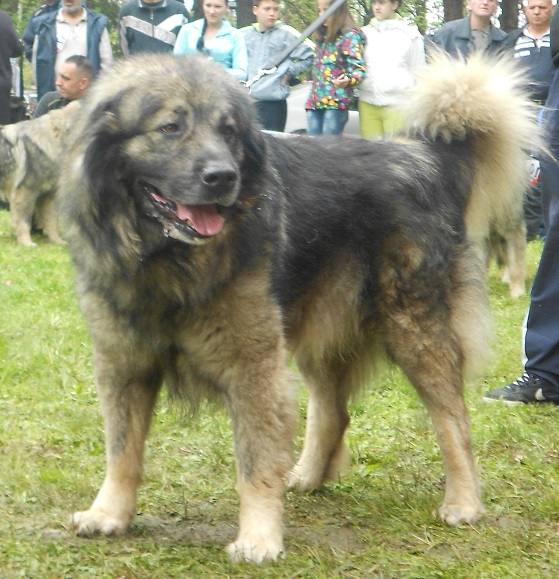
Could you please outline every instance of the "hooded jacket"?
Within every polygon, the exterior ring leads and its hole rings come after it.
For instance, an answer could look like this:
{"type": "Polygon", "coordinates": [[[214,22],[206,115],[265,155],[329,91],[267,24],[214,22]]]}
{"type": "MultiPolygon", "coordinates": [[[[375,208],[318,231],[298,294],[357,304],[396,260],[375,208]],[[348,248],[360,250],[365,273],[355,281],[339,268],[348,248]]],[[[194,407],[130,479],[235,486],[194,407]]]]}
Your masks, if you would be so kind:
{"type": "Polygon", "coordinates": [[[415,84],[414,71],[425,64],[425,55],[423,38],[416,27],[409,25],[399,18],[376,21],[362,28],[366,38],[364,53],[365,67],[367,72],[360,86],[359,93],[360,100],[378,106],[396,106],[405,103],[407,99],[406,93],[415,84]]]}

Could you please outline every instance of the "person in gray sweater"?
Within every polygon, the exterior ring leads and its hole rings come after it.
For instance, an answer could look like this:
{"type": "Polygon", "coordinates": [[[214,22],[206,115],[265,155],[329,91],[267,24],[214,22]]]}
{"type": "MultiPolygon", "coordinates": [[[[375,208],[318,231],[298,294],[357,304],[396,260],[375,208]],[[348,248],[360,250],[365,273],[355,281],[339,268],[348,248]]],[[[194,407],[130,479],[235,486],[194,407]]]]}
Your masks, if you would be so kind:
{"type": "MultiPolygon", "coordinates": [[[[307,40],[293,50],[290,56],[280,64],[274,72],[259,79],[250,86],[251,95],[256,101],[259,118],[265,129],[282,132],[285,128],[287,117],[287,105],[286,101],[292,83],[296,82],[297,77],[308,69],[312,64],[314,56],[314,44],[307,40]]],[[[255,24],[243,28],[248,56],[248,81],[252,79],[278,55],[290,45],[300,35],[297,31],[279,20],[280,6],[279,0],[253,0],[253,11],[257,20],[255,24]]]]}

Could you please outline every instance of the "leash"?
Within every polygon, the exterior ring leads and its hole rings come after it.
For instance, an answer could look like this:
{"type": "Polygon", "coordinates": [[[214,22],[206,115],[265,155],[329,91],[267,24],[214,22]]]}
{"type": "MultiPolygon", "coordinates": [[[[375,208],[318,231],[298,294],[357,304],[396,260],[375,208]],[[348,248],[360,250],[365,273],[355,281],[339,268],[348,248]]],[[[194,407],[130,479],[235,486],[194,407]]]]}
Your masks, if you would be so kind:
{"type": "Polygon", "coordinates": [[[287,47],[276,57],[275,57],[263,68],[259,70],[253,78],[245,82],[245,86],[249,89],[256,82],[262,78],[275,72],[280,64],[290,56],[292,52],[323,24],[335,11],[343,5],[346,0],[335,0],[327,10],[317,18],[287,47]]]}

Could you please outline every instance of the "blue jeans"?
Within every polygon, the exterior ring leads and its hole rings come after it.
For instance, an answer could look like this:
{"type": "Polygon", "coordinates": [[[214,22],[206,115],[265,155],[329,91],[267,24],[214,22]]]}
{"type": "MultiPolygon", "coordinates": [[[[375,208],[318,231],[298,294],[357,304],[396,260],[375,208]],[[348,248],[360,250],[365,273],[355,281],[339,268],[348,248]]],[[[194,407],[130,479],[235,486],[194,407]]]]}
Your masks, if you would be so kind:
{"type": "Polygon", "coordinates": [[[311,109],[307,111],[307,134],[312,136],[321,135],[337,135],[342,133],[348,119],[348,109],[311,109]]]}

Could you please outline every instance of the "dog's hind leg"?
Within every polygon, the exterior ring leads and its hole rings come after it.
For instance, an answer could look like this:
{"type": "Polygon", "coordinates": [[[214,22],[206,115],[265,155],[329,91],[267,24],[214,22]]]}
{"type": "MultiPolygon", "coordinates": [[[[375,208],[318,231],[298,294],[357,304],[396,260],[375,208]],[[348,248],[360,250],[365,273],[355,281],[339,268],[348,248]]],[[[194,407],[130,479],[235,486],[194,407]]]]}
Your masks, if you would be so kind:
{"type": "Polygon", "coordinates": [[[31,229],[36,199],[36,195],[25,187],[15,187],[11,194],[10,203],[11,221],[13,229],[17,239],[18,243],[24,246],[31,247],[36,245],[31,238],[31,229]]]}
{"type": "Polygon", "coordinates": [[[523,220],[521,220],[516,228],[507,235],[506,240],[506,255],[508,275],[509,290],[511,298],[516,298],[526,294],[526,290],[525,286],[526,270],[525,256],[526,252],[526,228],[523,220]]]}
{"type": "Polygon", "coordinates": [[[106,535],[119,535],[126,531],[136,512],[136,492],[142,476],[144,447],[158,390],[159,379],[156,373],[138,372],[138,368],[141,364],[139,355],[135,365],[131,359],[127,363],[113,353],[101,353],[97,347],[95,355],[97,391],[99,396],[104,420],[106,444],[106,476],[98,495],[89,510],[74,513],[70,522],[79,536],[88,536],[98,533],[106,535]]]}
{"type": "Polygon", "coordinates": [[[410,311],[414,307],[390,315],[386,324],[387,346],[389,353],[406,374],[420,395],[430,414],[441,450],[446,476],[446,488],[444,502],[439,511],[442,520],[451,525],[473,522],[483,514],[484,510],[480,497],[480,488],[471,446],[469,417],[463,396],[463,356],[459,341],[453,334],[448,318],[448,313],[441,307],[435,310],[424,311],[424,315],[414,316],[410,311]]]}
{"type": "Polygon", "coordinates": [[[350,376],[349,366],[339,358],[320,363],[312,362],[306,363],[299,360],[299,367],[305,379],[309,394],[307,410],[305,442],[301,456],[289,475],[287,487],[308,490],[317,488],[327,480],[338,480],[341,474],[349,465],[349,452],[343,440],[344,433],[350,421],[347,405],[351,390],[344,381],[344,377],[350,376]]]}
{"type": "Polygon", "coordinates": [[[38,221],[38,225],[44,232],[50,242],[57,244],[65,244],[59,233],[55,198],[54,194],[47,194],[38,201],[35,212],[35,216],[38,221]]]}

